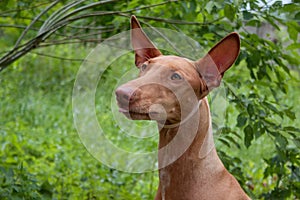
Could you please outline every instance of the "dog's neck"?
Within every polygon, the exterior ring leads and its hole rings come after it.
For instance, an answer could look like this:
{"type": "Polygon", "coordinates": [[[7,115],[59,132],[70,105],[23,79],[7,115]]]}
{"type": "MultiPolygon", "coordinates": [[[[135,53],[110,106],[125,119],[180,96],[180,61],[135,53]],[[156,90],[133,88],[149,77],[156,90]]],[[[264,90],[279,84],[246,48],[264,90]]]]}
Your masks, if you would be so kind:
{"type": "Polygon", "coordinates": [[[176,123],[170,124],[168,124],[162,123],[158,121],[158,125],[160,131],[162,128],[167,129],[177,128],[185,123],[192,118],[192,120],[196,120],[197,122],[197,119],[193,119],[192,117],[199,111],[199,108],[202,102],[202,99],[201,99],[197,102],[199,103],[195,105],[192,110],[188,113],[187,114],[186,116],[183,116],[183,119],[176,123]]]}
{"type": "MultiPolygon", "coordinates": [[[[188,145],[186,150],[182,155],[191,156],[202,159],[214,148],[214,145],[212,132],[210,111],[208,102],[206,97],[198,104],[198,111],[195,112],[194,109],[181,123],[177,123],[175,126],[169,125],[164,126],[166,127],[160,127],[159,150],[167,146],[173,139],[178,137],[183,140],[180,141],[183,145],[186,144],[188,145]]],[[[178,148],[178,146],[175,147],[178,148]]]]}
{"type": "Polygon", "coordinates": [[[210,113],[209,105],[207,100],[205,97],[199,107],[199,112],[196,112],[194,116],[188,121],[179,127],[169,128],[162,128],[160,131],[159,150],[159,159],[160,188],[162,196],[170,194],[174,194],[174,191],[178,191],[178,195],[186,195],[183,193],[189,193],[190,196],[193,192],[198,193],[193,190],[206,187],[202,187],[209,178],[209,177],[213,177],[218,173],[224,169],[224,167],[217,155],[214,145],[210,113]],[[170,145],[177,136],[177,134],[182,134],[180,138],[174,146],[170,145]],[[190,132],[196,131],[195,134],[190,132]],[[171,187],[173,192],[170,192],[171,187]],[[184,147],[180,148],[183,144],[184,147]]]}

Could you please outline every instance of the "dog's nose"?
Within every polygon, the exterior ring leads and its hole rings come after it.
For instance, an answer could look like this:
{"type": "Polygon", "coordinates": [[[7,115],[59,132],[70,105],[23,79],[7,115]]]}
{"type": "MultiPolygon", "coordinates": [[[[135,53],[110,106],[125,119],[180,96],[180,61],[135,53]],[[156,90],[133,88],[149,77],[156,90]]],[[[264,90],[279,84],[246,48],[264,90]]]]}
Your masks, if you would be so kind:
{"type": "Polygon", "coordinates": [[[118,102],[125,104],[129,104],[127,103],[132,102],[136,99],[136,90],[133,89],[129,87],[120,87],[115,91],[118,102]]]}

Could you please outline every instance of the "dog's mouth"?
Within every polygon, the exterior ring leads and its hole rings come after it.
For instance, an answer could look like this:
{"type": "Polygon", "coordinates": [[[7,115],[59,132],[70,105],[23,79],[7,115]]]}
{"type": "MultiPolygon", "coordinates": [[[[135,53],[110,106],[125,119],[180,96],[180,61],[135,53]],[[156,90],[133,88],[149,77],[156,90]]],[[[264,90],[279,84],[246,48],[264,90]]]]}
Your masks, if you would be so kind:
{"type": "Polygon", "coordinates": [[[156,116],[160,115],[160,112],[156,111],[149,111],[149,109],[131,108],[123,108],[119,106],[119,112],[125,115],[127,118],[135,120],[150,120],[154,117],[152,116],[156,116]]]}
{"type": "Polygon", "coordinates": [[[145,112],[141,112],[128,110],[124,109],[120,108],[122,109],[119,109],[119,112],[123,113],[127,118],[134,120],[149,120],[151,119],[149,113],[145,112]]]}

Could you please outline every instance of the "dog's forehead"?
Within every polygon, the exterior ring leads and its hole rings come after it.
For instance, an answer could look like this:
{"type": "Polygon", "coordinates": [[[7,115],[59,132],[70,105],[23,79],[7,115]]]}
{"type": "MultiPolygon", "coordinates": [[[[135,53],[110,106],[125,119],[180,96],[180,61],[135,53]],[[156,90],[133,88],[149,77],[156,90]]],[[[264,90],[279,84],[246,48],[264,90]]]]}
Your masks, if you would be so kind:
{"type": "Polygon", "coordinates": [[[194,62],[186,58],[181,57],[177,56],[169,55],[171,56],[162,56],[156,57],[150,60],[150,63],[154,63],[155,64],[169,67],[174,69],[175,70],[181,70],[188,69],[186,70],[193,68],[191,69],[195,69],[194,64],[194,62]]]}
{"type": "Polygon", "coordinates": [[[174,71],[176,71],[178,72],[185,77],[186,80],[190,82],[190,84],[195,85],[195,87],[199,86],[199,83],[200,79],[199,74],[196,69],[194,62],[195,64],[195,62],[186,58],[181,57],[177,56],[169,55],[171,56],[161,56],[150,59],[149,61],[150,65],[151,63],[155,64],[153,65],[164,66],[163,70],[168,69],[168,68],[174,71]]]}

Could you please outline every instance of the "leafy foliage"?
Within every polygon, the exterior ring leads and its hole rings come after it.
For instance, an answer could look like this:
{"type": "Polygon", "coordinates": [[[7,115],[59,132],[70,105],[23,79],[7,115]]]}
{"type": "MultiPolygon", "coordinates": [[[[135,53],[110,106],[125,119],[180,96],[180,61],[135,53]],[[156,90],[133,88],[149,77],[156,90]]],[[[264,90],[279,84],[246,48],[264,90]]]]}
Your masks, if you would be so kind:
{"type": "MultiPolygon", "coordinates": [[[[237,64],[223,77],[229,103],[227,108],[224,126],[215,127],[218,131],[217,146],[218,152],[225,165],[253,199],[300,199],[300,145],[299,66],[299,27],[300,3],[283,4],[280,0],[273,3],[253,0],[249,1],[172,1],[148,0],[94,2],[95,1],[60,1],[55,4],[50,1],[23,1],[1,1],[0,23],[1,69],[8,68],[0,74],[0,94],[2,98],[0,102],[0,141],[1,145],[0,158],[0,199],[153,199],[157,185],[157,173],[129,174],[107,168],[91,157],[80,142],[73,125],[71,106],[72,89],[78,67],[90,48],[98,42],[129,28],[128,17],[132,14],[137,15],[144,25],[170,28],[184,33],[198,41],[201,46],[208,48],[229,32],[238,31],[241,36],[242,48],[237,64]],[[17,58],[11,55],[22,55],[17,58]],[[259,32],[267,27],[263,33],[259,32]],[[45,33],[41,38],[41,31],[45,33]]],[[[130,137],[124,138],[111,121],[109,110],[97,113],[99,120],[111,134],[109,136],[117,144],[123,144],[125,149],[133,146],[138,150],[150,151],[156,148],[156,137],[146,141],[134,140],[130,137]]],[[[124,59],[114,64],[122,69],[112,67],[104,73],[104,81],[99,87],[98,99],[97,105],[102,105],[111,94],[112,87],[117,82],[116,78],[134,65],[124,59]],[[101,87],[108,88],[105,93],[101,87]]]]}

